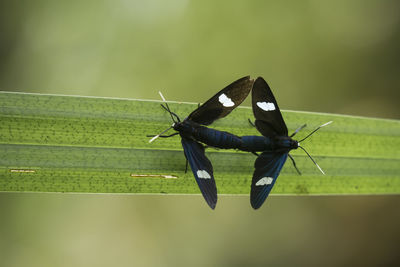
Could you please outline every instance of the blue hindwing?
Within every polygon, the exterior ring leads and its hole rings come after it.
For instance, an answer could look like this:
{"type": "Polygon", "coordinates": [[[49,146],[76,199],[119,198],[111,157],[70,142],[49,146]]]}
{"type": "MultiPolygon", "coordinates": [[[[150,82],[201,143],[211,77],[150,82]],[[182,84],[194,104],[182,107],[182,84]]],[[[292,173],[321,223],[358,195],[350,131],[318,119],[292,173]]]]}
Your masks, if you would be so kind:
{"type": "Polygon", "coordinates": [[[211,163],[205,155],[205,150],[203,146],[199,143],[193,140],[184,137],[183,136],[181,140],[185,155],[190,165],[195,178],[198,185],[204,198],[210,207],[213,209],[215,208],[217,201],[217,190],[213,174],[213,168],[211,163]]]}
{"type": "Polygon", "coordinates": [[[253,175],[251,189],[250,198],[251,204],[254,209],[258,209],[265,201],[274,185],[277,178],[287,158],[288,154],[287,152],[264,152],[256,159],[255,164],[255,170],[253,175]]]}

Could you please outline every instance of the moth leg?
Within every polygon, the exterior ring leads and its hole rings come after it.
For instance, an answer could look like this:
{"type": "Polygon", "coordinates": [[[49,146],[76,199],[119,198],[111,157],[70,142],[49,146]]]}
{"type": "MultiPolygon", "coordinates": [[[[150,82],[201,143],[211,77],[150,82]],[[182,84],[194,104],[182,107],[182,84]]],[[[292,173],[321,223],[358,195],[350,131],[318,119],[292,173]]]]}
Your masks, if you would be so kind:
{"type": "Polygon", "coordinates": [[[294,159],[289,153],[288,155],[292,162],[294,167],[298,173],[300,176],[301,174],[301,173],[297,167],[294,159]]]}
{"type": "Polygon", "coordinates": [[[248,122],[249,122],[251,126],[256,127],[254,123],[249,119],[248,118],[248,122]]]}
{"type": "Polygon", "coordinates": [[[251,153],[258,157],[259,155],[259,154],[253,151],[251,153]]]}

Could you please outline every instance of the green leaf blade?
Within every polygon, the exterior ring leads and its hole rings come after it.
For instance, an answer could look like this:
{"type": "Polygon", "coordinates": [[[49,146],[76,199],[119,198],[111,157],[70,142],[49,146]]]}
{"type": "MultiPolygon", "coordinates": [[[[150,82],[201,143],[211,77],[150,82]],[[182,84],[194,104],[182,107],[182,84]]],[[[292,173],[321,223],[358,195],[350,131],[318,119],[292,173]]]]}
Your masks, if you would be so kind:
{"type": "MultiPolygon", "coordinates": [[[[151,101],[14,93],[0,92],[0,191],[111,193],[158,194],[162,193],[185,194],[199,194],[198,189],[190,169],[185,174],[185,160],[179,137],[159,139],[150,144],[147,135],[156,134],[169,127],[172,123],[170,117],[160,106],[160,101],[151,101]],[[167,174],[178,178],[165,178],[167,174]]],[[[303,175],[298,176],[289,160],[285,165],[272,193],[281,194],[400,194],[400,121],[318,113],[282,111],[290,132],[306,122],[308,127],[297,134],[296,138],[300,139],[318,126],[328,121],[334,122],[302,143],[328,175],[323,176],[305,154],[301,150],[291,151],[303,175]]],[[[249,194],[255,155],[238,151],[207,149],[207,155],[213,164],[219,194],[249,194]]],[[[225,118],[216,122],[212,127],[239,135],[260,135],[246,120],[253,119],[251,108],[238,108],[225,118]]],[[[196,108],[197,104],[171,102],[170,106],[182,119],[196,108]]]]}

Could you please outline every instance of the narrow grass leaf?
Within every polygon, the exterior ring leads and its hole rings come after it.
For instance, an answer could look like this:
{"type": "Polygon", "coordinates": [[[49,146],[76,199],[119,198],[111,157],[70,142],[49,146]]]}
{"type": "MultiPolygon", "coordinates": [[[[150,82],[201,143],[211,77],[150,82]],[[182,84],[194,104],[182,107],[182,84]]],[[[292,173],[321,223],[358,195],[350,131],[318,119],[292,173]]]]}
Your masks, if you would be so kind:
{"type": "MultiPolygon", "coordinates": [[[[160,101],[154,101],[32,94],[0,92],[0,191],[116,193],[137,193],[156,194],[163,193],[186,194],[200,194],[191,171],[185,174],[185,159],[178,136],[164,139],[159,138],[150,144],[148,135],[155,135],[171,126],[171,118],[160,106],[160,101]]],[[[400,121],[306,112],[282,111],[290,133],[306,122],[308,126],[295,136],[299,140],[317,127],[329,121],[333,122],[302,143],[327,175],[322,175],[302,150],[294,150],[292,154],[303,175],[299,176],[289,160],[285,165],[272,192],[277,194],[400,194],[400,121]]],[[[206,152],[213,165],[219,194],[248,194],[255,158],[253,154],[230,150],[217,150],[210,148],[206,152]]],[[[254,119],[249,107],[239,107],[225,118],[216,122],[212,127],[239,135],[260,135],[249,123],[248,119],[254,119]]],[[[183,118],[196,108],[198,104],[170,102],[170,108],[183,118]]]]}

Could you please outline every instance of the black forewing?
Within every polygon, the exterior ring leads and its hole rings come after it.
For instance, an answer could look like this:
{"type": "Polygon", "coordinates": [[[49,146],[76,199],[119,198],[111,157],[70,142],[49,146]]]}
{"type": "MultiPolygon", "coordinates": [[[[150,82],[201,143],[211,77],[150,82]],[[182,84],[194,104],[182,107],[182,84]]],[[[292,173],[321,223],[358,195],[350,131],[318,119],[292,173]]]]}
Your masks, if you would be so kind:
{"type": "Polygon", "coordinates": [[[277,103],[273,94],[270,88],[267,83],[262,77],[258,77],[254,83],[252,91],[252,106],[254,115],[256,119],[255,124],[258,130],[265,136],[272,137],[276,135],[283,136],[288,136],[288,130],[286,125],[284,121],[277,103]]]}
{"type": "Polygon", "coordinates": [[[213,175],[213,168],[211,163],[205,155],[205,150],[203,146],[199,143],[193,140],[184,137],[183,136],[181,140],[185,155],[190,165],[195,178],[198,185],[204,198],[209,206],[213,209],[215,208],[217,201],[217,190],[215,182],[213,175]]]}
{"type": "Polygon", "coordinates": [[[281,153],[268,152],[264,152],[256,159],[255,164],[255,169],[252,180],[250,198],[251,204],[254,209],[258,209],[265,201],[274,185],[277,178],[287,158],[288,154],[287,152],[281,153]]]}
{"type": "Polygon", "coordinates": [[[235,108],[243,102],[249,93],[252,87],[253,81],[249,76],[240,79],[232,83],[223,89],[194,111],[187,118],[200,124],[207,125],[218,119],[226,116],[235,108]]]}

